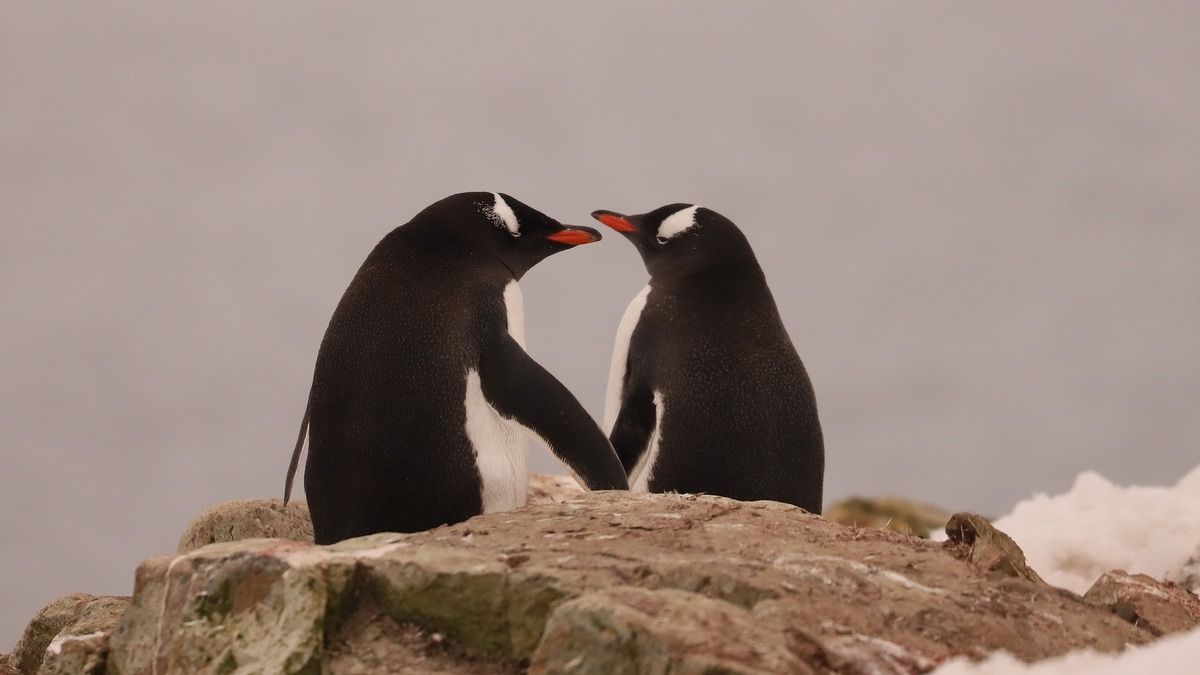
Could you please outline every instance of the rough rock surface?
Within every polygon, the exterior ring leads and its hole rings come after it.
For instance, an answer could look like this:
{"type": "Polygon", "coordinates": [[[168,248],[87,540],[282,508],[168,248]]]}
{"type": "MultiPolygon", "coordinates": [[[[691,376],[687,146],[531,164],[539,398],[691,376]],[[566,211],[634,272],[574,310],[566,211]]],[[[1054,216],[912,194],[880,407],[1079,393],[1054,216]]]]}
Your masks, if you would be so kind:
{"type": "Polygon", "coordinates": [[[785,633],[756,619],[754,613],[735,604],[673,589],[651,590],[624,586],[585,595],[562,604],[552,613],[530,669],[530,674],[571,673],[578,675],[605,675],[613,673],[647,673],[679,675],[704,675],[710,673],[811,673],[815,671],[790,650],[785,633]]]}
{"type": "MultiPolygon", "coordinates": [[[[313,543],[313,529],[307,505],[302,501],[291,501],[286,506],[279,499],[260,499],[256,500],[235,500],[219,504],[204,511],[189,523],[180,538],[177,549],[178,553],[185,553],[210,544],[257,538],[274,538],[313,543]]],[[[529,504],[560,503],[586,492],[576,480],[567,476],[535,473],[530,476],[528,499],[529,504]]]]}
{"type": "Polygon", "coordinates": [[[48,646],[39,675],[98,675],[104,673],[109,649],[109,638],[130,602],[128,597],[105,596],[96,598],[84,606],[77,619],[58,633],[48,646]]]}
{"type": "Polygon", "coordinates": [[[1084,599],[1108,608],[1120,617],[1157,636],[1190,630],[1200,625],[1200,598],[1177,584],[1160,582],[1144,574],[1131,575],[1123,571],[1115,571],[1104,574],[1085,594],[1084,599]]]}
{"type": "Polygon", "coordinates": [[[585,489],[572,477],[559,475],[533,473],[530,477],[527,499],[527,504],[561,503],[585,493],[585,489]]]}
{"type": "Polygon", "coordinates": [[[78,674],[103,672],[108,648],[108,636],[116,626],[130,600],[126,597],[96,596],[80,593],[74,593],[54,600],[41,610],[29,624],[8,659],[8,664],[13,671],[28,675],[39,673],[46,675],[64,673],[78,674]]]}
{"type": "Polygon", "coordinates": [[[40,610],[27,626],[9,657],[10,665],[22,673],[36,673],[41,666],[46,649],[54,638],[77,618],[85,606],[96,598],[84,593],[73,593],[54,600],[40,610]]]}
{"type": "Polygon", "coordinates": [[[1026,564],[1024,553],[1008,535],[992,526],[988,520],[975,514],[959,513],[953,515],[944,528],[948,537],[947,549],[955,555],[981,570],[1019,578],[1038,583],[1044,583],[1040,576],[1026,564]]]}
{"type": "Polygon", "coordinates": [[[336,632],[327,638],[323,672],[333,675],[362,675],[384,673],[398,673],[428,675],[517,675],[525,671],[512,664],[495,662],[461,653],[439,633],[426,631],[415,625],[400,623],[365,603],[339,626],[336,632]]]}
{"type": "Polygon", "coordinates": [[[845,525],[867,528],[885,529],[896,532],[926,538],[933,532],[942,530],[950,518],[951,514],[935,506],[899,497],[868,498],[864,497],[853,497],[835,503],[826,509],[823,514],[826,519],[845,525]]]}
{"type": "Polygon", "coordinates": [[[178,552],[185,553],[210,544],[254,538],[278,538],[312,543],[313,539],[313,528],[306,503],[294,500],[285,506],[281,500],[275,499],[258,500],[236,500],[222,503],[206,510],[191,521],[182,534],[177,547],[178,552]]]}
{"type": "Polygon", "coordinates": [[[109,673],[370,672],[380,663],[428,673],[510,672],[529,663],[534,673],[589,672],[593,661],[629,673],[924,672],[953,655],[981,656],[999,648],[1031,661],[1085,646],[1110,652],[1154,637],[1100,607],[1027,578],[1005,576],[1020,566],[984,552],[985,545],[1003,538],[966,521],[958,538],[943,545],[885,531],[844,527],[779,502],[738,502],[711,496],[601,492],[484,516],[424,533],[372,535],[323,548],[292,541],[257,539],[211,545],[181,556],[149,559],[138,568],[133,602],[110,641],[109,673]],[[590,655],[578,661],[562,645],[576,645],[590,655]]]}

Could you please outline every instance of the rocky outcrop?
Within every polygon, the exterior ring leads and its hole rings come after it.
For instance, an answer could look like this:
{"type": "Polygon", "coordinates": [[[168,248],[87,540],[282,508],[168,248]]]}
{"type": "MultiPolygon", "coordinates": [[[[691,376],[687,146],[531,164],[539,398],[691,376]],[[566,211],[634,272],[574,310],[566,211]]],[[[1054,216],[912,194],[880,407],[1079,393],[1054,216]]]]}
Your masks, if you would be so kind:
{"type": "Polygon", "coordinates": [[[1161,582],[1143,574],[1131,575],[1123,571],[1114,571],[1104,574],[1085,594],[1083,599],[1105,607],[1127,621],[1158,636],[1191,630],[1200,625],[1200,599],[1178,584],[1161,582]]]}
{"type": "Polygon", "coordinates": [[[46,649],[57,634],[66,627],[81,613],[82,608],[95,597],[82,593],[73,593],[56,599],[41,609],[29,623],[8,659],[10,665],[23,673],[35,673],[41,666],[46,649]]]}
{"type": "Polygon", "coordinates": [[[1044,584],[1013,540],[979,516],[956,513],[945,526],[949,541],[938,543],[871,527],[848,527],[775,502],[739,502],[714,496],[586,493],[570,478],[534,475],[527,507],[421,533],[373,535],[322,548],[311,544],[311,525],[303,505],[267,500],[232,502],[210,509],[188,526],[177,555],[146,560],[137,570],[133,600],[72,594],[50,604],[37,615],[11,657],[0,657],[0,673],[163,675],[170,673],[424,673],[430,675],[592,673],[875,673],[926,673],[954,655],[977,658],[1001,649],[1029,662],[1084,647],[1111,652],[1200,624],[1200,600],[1179,585],[1118,573],[1106,574],[1084,598],[1044,584]]]}
{"type": "Polygon", "coordinates": [[[680,675],[704,675],[710,673],[811,673],[815,671],[789,648],[786,634],[760,622],[751,611],[730,603],[675,589],[651,590],[624,586],[585,595],[562,604],[551,614],[529,673],[571,673],[577,675],[607,675],[613,673],[646,673],[680,675]]]}
{"type": "Polygon", "coordinates": [[[207,545],[253,538],[278,538],[312,543],[314,537],[312,524],[307,505],[303,502],[293,501],[285,506],[281,500],[275,499],[258,500],[236,500],[223,503],[208,509],[192,520],[181,535],[177,549],[182,554],[207,545]]]}
{"type": "MultiPolygon", "coordinates": [[[[235,500],[219,504],[204,511],[189,523],[180,538],[177,549],[178,553],[185,553],[210,544],[257,538],[277,538],[312,543],[314,538],[312,522],[306,503],[302,501],[293,501],[285,505],[278,499],[235,500]]],[[[585,493],[584,489],[571,477],[556,475],[531,473],[528,491],[528,504],[559,503],[585,493]]]]}
{"type": "Polygon", "coordinates": [[[133,602],[112,638],[109,673],[368,672],[402,668],[435,673],[532,671],[538,673],[628,672],[632,673],[923,672],[952,655],[980,656],[1000,648],[1032,661],[1083,646],[1110,652],[1154,637],[1100,607],[1009,571],[969,552],[998,537],[975,526],[945,545],[879,530],[844,527],[783,504],[689,495],[641,495],[613,492],[584,494],[561,503],[532,504],[518,511],[480,516],[460,524],[411,535],[379,534],[321,548],[294,541],[257,539],[211,545],[180,556],[150,559],[138,569],[133,602]]]}
{"type": "Polygon", "coordinates": [[[942,531],[949,519],[951,514],[935,506],[897,497],[870,498],[864,497],[852,497],[835,503],[825,509],[823,515],[826,519],[845,525],[864,528],[885,529],[928,539],[932,533],[942,531]]]}
{"type": "Polygon", "coordinates": [[[74,593],[55,600],[42,609],[29,624],[8,659],[12,671],[25,675],[42,674],[103,674],[108,648],[108,636],[116,626],[129,602],[127,597],[102,596],[98,597],[80,593],[74,593]]]}
{"type": "Polygon", "coordinates": [[[945,527],[948,540],[946,544],[947,550],[957,557],[982,570],[1044,584],[1040,576],[1026,563],[1023,551],[1008,535],[992,526],[988,520],[975,514],[959,513],[953,515],[945,527]]]}

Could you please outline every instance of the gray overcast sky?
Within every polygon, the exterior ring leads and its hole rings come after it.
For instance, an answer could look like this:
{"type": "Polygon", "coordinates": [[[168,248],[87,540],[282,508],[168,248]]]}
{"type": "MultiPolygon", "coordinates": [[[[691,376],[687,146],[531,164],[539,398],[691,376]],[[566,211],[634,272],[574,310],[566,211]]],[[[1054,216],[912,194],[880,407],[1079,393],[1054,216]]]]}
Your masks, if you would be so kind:
{"type": "MultiPolygon", "coordinates": [[[[1170,483],[1200,461],[1200,44],[1196,3],[868,3],[547,3],[102,3],[6,3],[0,7],[0,448],[0,651],[9,647],[36,607],[66,592],[129,593],[138,560],[171,550],[188,517],[223,499],[279,496],[321,334],[346,284],[376,240],[433,200],[463,190],[503,190],[567,222],[583,222],[596,207],[638,212],[677,201],[705,204],[739,223],[755,246],[791,334],[815,382],[828,449],[827,498],[890,492],[996,515],[1035,491],[1061,491],[1084,468],[1127,482],[1170,483]]],[[[530,350],[600,418],[612,338],[622,311],[646,277],[633,248],[616,237],[548,260],[523,282],[530,350]]],[[[556,469],[539,454],[536,469],[556,469]]]]}

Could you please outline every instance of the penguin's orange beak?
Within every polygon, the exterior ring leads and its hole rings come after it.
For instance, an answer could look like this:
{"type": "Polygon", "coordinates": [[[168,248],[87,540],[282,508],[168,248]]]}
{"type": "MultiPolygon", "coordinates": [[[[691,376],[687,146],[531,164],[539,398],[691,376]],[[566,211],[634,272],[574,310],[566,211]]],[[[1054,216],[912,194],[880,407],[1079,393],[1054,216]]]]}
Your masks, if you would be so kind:
{"type": "Polygon", "coordinates": [[[573,246],[595,242],[601,239],[600,233],[591,228],[576,226],[564,226],[563,230],[547,235],[547,239],[560,243],[573,246]]]}
{"type": "Polygon", "coordinates": [[[636,231],[636,227],[631,223],[622,215],[614,212],[602,210],[597,210],[591,214],[593,218],[612,229],[622,233],[627,233],[636,231]]]}

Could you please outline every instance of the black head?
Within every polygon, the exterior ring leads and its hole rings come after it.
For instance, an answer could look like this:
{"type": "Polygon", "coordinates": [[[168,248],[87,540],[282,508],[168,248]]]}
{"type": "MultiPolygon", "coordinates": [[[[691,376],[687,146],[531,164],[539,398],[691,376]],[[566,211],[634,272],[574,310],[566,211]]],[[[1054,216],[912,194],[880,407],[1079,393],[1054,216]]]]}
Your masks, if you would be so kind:
{"type": "Polygon", "coordinates": [[[467,192],[450,196],[428,207],[415,217],[408,226],[417,229],[424,239],[455,247],[474,255],[492,256],[504,264],[518,279],[533,266],[552,254],[601,239],[599,232],[589,227],[565,225],[506,194],[486,192],[467,192]]]}
{"type": "Polygon", "coordinates": [[[678,203],[660,207],[647,213],[629,216],[606,210],[595,211],[591,215],[600,222],[619,232],[636,246],[651,277],[664,277],[670,275],[683,275],[709,271],[757,266],[753,252],[741,231],[728,219],[709,209],[689,204],[678,203]]]}

